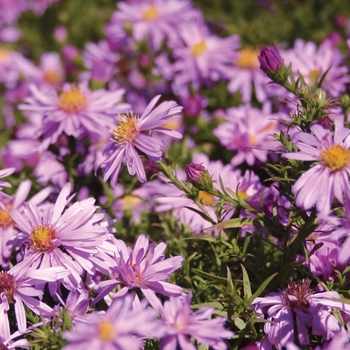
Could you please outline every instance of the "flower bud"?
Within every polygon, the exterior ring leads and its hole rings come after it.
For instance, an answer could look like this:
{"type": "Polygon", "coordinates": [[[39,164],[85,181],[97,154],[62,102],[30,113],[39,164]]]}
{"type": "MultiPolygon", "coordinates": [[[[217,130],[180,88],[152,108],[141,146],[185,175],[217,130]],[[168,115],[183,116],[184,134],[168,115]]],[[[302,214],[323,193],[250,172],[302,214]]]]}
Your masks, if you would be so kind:
{"type": "Polygon", "coordinates": [[[194,186],[200,190],[207,191],[211,190],[213,186],[213,181],[206,168],[199,164],[191,163],[186,165],[186,170],[187,180],[194,186]]]}
{"type": "Polygon", "coordinates": [[[271,72],[275,72],[280,70],[283,64],[283,60],[276,46],[273,43],[273,48],[269,47],[264,47],[262,48],[259,56],[258,57],[260,64],[260,69],[267,74],[271,72]]]}

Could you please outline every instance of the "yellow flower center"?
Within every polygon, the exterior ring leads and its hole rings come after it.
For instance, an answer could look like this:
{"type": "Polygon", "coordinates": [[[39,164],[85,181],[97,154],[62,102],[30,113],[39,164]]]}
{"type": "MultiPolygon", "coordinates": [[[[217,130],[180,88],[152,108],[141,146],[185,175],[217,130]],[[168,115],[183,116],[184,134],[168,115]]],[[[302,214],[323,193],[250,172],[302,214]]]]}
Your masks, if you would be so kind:
{"type": "Polygon", "coordinates": [[[87,100],[84,94],[81,93],[76,87],[72,86],[71,91],[65,91],[61,92],[58,98],[58,106],[66,112],[70,114],[76,113],[81,111],[85,108],[87,104],[87,100]]]}
{"type": "Polygon", "coordinates": [[[110,321],[103,321],[99,323],[99,332],[98,336],[101,340],[106,342],[111,341],[115,338],[115,331],[113,325],[110,321]]]}
{"type": "Polygon", "coordinates": [[[309,80],[311,85],[313,85],[317,84],[318,81],[320,77],[320,73],[319,70],[315,69],[314,69],[310,71],[307,77],[308,77],[309,80]]]}
{"type": "Polygon", "coordinates": [[[339,145],[333,145],[327,150],[321,152],[321,158],[326,166],[332,170],[332,171],[336,171],[341,170],[348,166],[350,163],[350,150],[347,149],[339,145]]]}
{"type": "Polygon", "coordinates": [[[117,129],[111,130],[112,136],[112,140],[116,142],[119,146],[123,146],[128,143],[132,143],[140,132],[138,122],[138,117],[131,113],[126,114],[119,116],[119,125],[117,129]]]}
{"type": "Polygon", "coordinates": [[[31,248],[38,251],[45,252],[46,252],[55,247],[55,246],[52,241],[56,238],[56,231],[51,227],[44,225],[39,225],[41,226],[34,227],[30,236],[31,248]]]}
{"type": "Polygon", "coordinates": [[[9,60],[9,59],[11,55],[11,51],[7,49],[3,48],[0,48],[0,63],[1,61],[5,61],[9,60]]]}
{"type": "Polygon", "coordinates": [[[238,190],[238,194],[239,198],[242,198],[240,199],[245,200],[249,198],[249,195],[244,191],[238,190]]]}
{"type": "Polygon", "coordinates": [[[160,127],[171,130],[176,130],[180,127],[181,123],[180,121],[173,121],[171,122],[165,123],[160,127]]]}
{"type": "Polygon", "coordinates": [[[208,47],[205,41],[206,40],[203,40],[193,45],[191,49],[191,54],[196,57],[200,56],[204,54],[208,51],[208,47]]]}
{"type": "Polygon", "coordinates": [[[13,221],[12,216],[11,218],[10,212],[12,208],[13,207],[7,204],[6,205],[7,211],[4,211],[0,210],[0,227],[5,228],[9,226],[13,221]]]}
{"type": "Polygon", "coordinates": [[[254,70],[258,68],[259,68],[259,64],[258,55],[257,51],[254,50],[250,48],[244,48],[246,49],[242,49],[240,55],[237,60],[236,65],[241,68],[250,70],[254,70]]]}
{"type": "Polygon", "coordinates": [[[62,78],[60,72],[56,70],[49,70],[44,73],[44,80],[50,85],[55,86],[61,83],[62,82],[62,78]]]}
{"type": "Polygon", "coordinates": [[[200,190],[198,193],[200,201],[203,205],[208,205],[212,204],[215,200],[213,195],[210,193],[209,192],[200,190]]]}
{"type": "Polygon", "coordinates": [[[138,197],[133,195],[127,195],[123,197],[122,202],[122,206],[124,210],[130,210],[134,208],[143,201],[138,197]]]}
{"type": "Polygon", "coordinates": [[[155,5],[153,3],[147,10],[143,11],[142,12],[142,16],[143,20],[148,21],[153,21],[159,18],[159,12],[155,5]]]}

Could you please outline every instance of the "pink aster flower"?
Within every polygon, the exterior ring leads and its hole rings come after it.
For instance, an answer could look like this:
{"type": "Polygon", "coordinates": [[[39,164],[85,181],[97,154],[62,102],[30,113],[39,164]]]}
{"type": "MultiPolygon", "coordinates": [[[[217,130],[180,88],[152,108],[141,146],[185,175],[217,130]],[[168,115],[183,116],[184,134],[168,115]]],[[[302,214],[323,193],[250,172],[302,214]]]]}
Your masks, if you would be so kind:
{"type": "Polygon", "coordinates": [[[133,299],[131,295],[127,295],[123,297],[116,298],[105,313],[97,312],[91,313],[79,318],[74,325],[72,331],[64,331],[63,336],[69,343],[62,349],[67,350],[104,349],[113,350],[141,350],[143,343],[142,337],[150,337],[155,333],[157,324],[155,317],[154,312],[151,308],[144,308],[141,306],[136,308],[132,306],[133,299]]]}
{"type": "Polygon", "coordinates": [[[166,248],[166,243],[153,244],[149,245],[149,241],[144,235],[140,235],[136,241],[132,249],[126,246],[124,242],[120,240],[117,241],[117,247],[119,256],[116,256],[116,265],[111,267],[112,274],[116,279],[101,282],[99,288],[101,292],[95,300],[98,301],[114,289],[118,285],[123,286],[118,292],[114,294],[114,297],[125,295],[128,291],[134,288],[140,288],[140,289],[148,301],[156,310],[160,310],[161,304],[156,295],[158,293],[167,296],[178,296],[182,294],[182,288],[178,286],[165,281],[169,278],[172,272],[180,268],[183,260],[183,256],[177,256],[166,259],[163,253],[166,248]]]}
{"type": "Polygon", "coordinates": [[[225,38],[220,38],[210,34],[207,27],[201,22],[197,21],[182,27],[181,32],[182,39],[185,44],[173,46],[173,54],[176,60],[172,68],[174,72],[174,85],[177,89],[192,83],[194,89],[198,90],[203,82],[216,81],[226,76],[228,66],[236,56],[235,50],[238,45],[239,38],[235,35],[225,38]]]}
{"type": "Polygon", "coordinates": [[[327,129],[324,129],[321,125],[315,124],[311,126],[312,135],[301,131],[294,136],[297,141],[296,146],[300,151],[296,153],[287,153],[283,155],[286,158],[304,161],[314,161],[317,163],[300,176],[292,188],[293,193],[296,194],[295,204],[305,210],[309,209],[315,205],[319,213],[325,216],[329,214],[334,196],[337,198],[340,203],[343,203],[343,195],[350,199],[350,187],[349,183],[350,167],[350,129],[345,128],[342,120],[337,118],[334,123],[335,127],[334,133],[327,129]]]}
{"type": "Polygon", "coordinates": [[[97,90],[91,92],[85,84],[76,85],[64,84],[60,93],[53,89],[43,92],[39,91],[38,87],[31,85],[30,88],[32,95],[25,100],[26,104],[22,104],[18,107],[25,112],[32,124],[36,126],[36,137],[42,136],[43,139],[41,147],[44,151],[50,144],[54,144],[63,133],[76,138],[85,134],[97,137],[105,132],[105,129],[110,129],[113,125],[114,116],[129,109],[129,105],[124,103],[120,103],[124,93],[124,89],[119,89],[115,91],[97,90]]]}
{"type": "Polygon", "coordinates": [[[202,307],[194,312],[191,311],[191,303],[192,295],[191,293],[185,297],[172,297],[167,301],[165,301],[160,320],[162,324],[161,331],[163,332],[162,339],[161,349],[171,350],[175,350],[179,348],[183,350],[194,350],[198,348],[189,340],[192,336],[198,343],[209,346],[215,350],[226,350],[227,346],[222,338],[230,338],[235,334],[224,328],[227,319],[223,317],[217,318],[211,318],[216,309],[209,307],[202,307]]]}
{"type": "Polygon", "coordinates": [[[272,135],[280,132],[280,125],[279,121],[285,116],[281,113],[272,113],[270,104],[266,103],[261,110],[247,105],[227,109],[227,121],[220,124],[213,132],[214,134],[226,148],[238,152],[232,158],[231,163],[234,167],[245,162],[252,167],[256,161],[265,162],[271,152],[276,150],[281,145],[272,135]]]}
{"type": "Polygon", "coordinates": [[[26,316],[24,304],[30,308],[35,313],[44,317],[49,317],[52,313],[52,308],[40,301],[43,295],[43,291],[34,287],[39,285],[43,286],[46,282],[53,282],[68,275],[69,271],[62,267],[58,267],[43,269],[39,271],[35,270],[24,269],[19,265],[17,265],[10,270],[0,272],[0,338],[8,338],[10,335],[10,330],[8,314],[10,307],[14,306],[18,329],[21,333],[25,332],[27,328],[26,316]]]}
{"type": "Polygon", "coordinates": [[[266,346],[270,343],[280,350],[289,343],[294,343],[294,337],[296,336],[301,344],[310,344],[309,331],[314,335],[320,335],[324,340],[328,340],[338,334],[345,332],[345,328],[333,314],[333,310],[335,309],[349,315],[350,311],[350,305],[340,301],[340,295],[334,291],[319,293],[315,293],[310,287],[311,280],[305,279],[298,284],[291,280],[289,282],[287,288],[282,291],[269,294],[264,297],[259,297],[254,300],[253,304],[259,312],[266,316],[269,322],[265,323],[264,330],[267,335],[265,339],[266,346]],[[293,335],[296,329],[298,330],[298,335],[293,335]]]}
{"type": "Polygon", "coordinates": [[[201,18],[200,12],[192,8],[191,2],[187,0],[147,0],[143,1],[117,2],[118,9],[114,14],[111,22],[108,26],[107,33],[112,34],[116,33],[115,27],[120,28],[125,28],[126,23],[131,26],[133,38],[138,42],[146,40],[150,48],[154,50],[158,50],[164,40],[168,40],[170,44],[180,41],[179,32],[184,23],[190,22],[196,18],[201,18]]]}
{"type": "MultiPolygon", "coordinates": [[[[93,205],[95,201],[92,197],[75,203],[65,210],[66,207],[74,195],[70,195],[71,191],[71,184],[67,183],[62,189],[58,197],[54,206],[48,206],[40,210],[31,200],[26,204],[24,212],[17,210],[12,210],[11,215],[21,231],[21,235],[27,243],[27,247],[24,258],[17,266],[22,266],[23,269],[30,267],[40,269],[55,266],[65,266],[71,271],[70,275],[64,278],[62,282],[67,288],[71,290],[76,288],[81,282],[80,276],[86,271],[90,274],[94,274],[96,270],[92,261],[95,254],[104,255],[97,248],[103,241],[108,239],[108,230],[98,223],[104,218],[104,213],[96,213],[97,207],[93,205]]],[[[55,286],[51,283],[50,287],[53,292],[55,286]]],[[[101,260],[102,267],[106,268],[101,260]]]]}
{"type": "Polygon", "coordinates": [[[161,96],[154,97],[140,117],[132,113],[122,114],[118,117],[118,127],[112,130],[112,142],[105,151],[108,156],[101,165],[103,169],[103,180],[106,181],[111,177],[111,186],[116,187],[119,173],[123,161],[126,162],[128,171],[132,175],[136,175],[140,182],[146,182],[146,174],[140,156],[137,151],[137,149],[154,161],[160,161],[162,156],[162,151],[163,143],[151,134],[151,132],[159,132],[179,139],[183,136],[178,132],[169,128],[170,124],[179,121],[179,114],[183,108],[173,101],[165,101],[155,107],[161,96]]]}

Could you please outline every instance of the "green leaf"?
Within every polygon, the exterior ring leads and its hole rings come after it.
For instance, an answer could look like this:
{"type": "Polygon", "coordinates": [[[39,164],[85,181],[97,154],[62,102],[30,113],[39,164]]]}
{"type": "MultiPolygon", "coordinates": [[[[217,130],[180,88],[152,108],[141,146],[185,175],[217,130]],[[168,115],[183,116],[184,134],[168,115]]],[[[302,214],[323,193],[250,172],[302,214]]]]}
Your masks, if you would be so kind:
{"type": "Polygon", "coordinates": [[[205,231],[220,230],[230,228],[240,228],[246,225],[254,226],[255,227],[263,227],[262,223],[259,219],[253,218],[236,218],[225,221],[226,222],[221,222],[210,227],[204,229],[205,231]]]}
{"type": "Polygon", "coordinates": [[[244,295],[245,299],[249,299],[252,295],[250,283],[249,277],[247,272],[245,268],[242,264],[240,264],[242,269],[243,277],[243,285],[244,295]]]}
{"type": "Polygon", "coordinates": [[[221,283],[226,284],[227,282],[226,278],[224,278],[214,275],[210,274],[198,269],[193,268],[192,271],[199,276],[203,277],[209,280],[215,281],[221,283]]]}
{"type": "Polygon", "coordinates": [[[237,317],[233,319],[233,321],[235,325],[239,330],[243,330],[246,326],[247,325],[246,322],[244,322],[241,318],[237,317]]]}
{"type": "Polygon", "coordinates": [[[255,298],[256,298],[262,294],[267,286],[274,278],[278,273],[274,273],[274,274],[268,277],[259,287],[256,291],[250,298],[245,301],[246,307],[249,307],[255,298]]]}

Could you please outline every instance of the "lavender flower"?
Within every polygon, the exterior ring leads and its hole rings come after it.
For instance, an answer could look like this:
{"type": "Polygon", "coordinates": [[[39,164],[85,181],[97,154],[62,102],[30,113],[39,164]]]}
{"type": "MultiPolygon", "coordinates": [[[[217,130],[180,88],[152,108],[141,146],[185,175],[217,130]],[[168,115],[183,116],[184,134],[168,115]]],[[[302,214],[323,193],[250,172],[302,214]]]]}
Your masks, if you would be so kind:
{"type": "Polygon", "coordinates": [[[190,341],[189,337],[193,337],[201,344],[210,346],[215,350],[223,350],[228,348],[222,338],[230,338],[235,334],[223,327],[227,320],[223,317],[217,318],[210,318],[216,309],[209,307],[202,307],[194,312],[191,311],[191,301],[192,295],[191,293],[185,297],[172,297],[167,301],[165,301],[163,311],[161,315],[162,329],[163,334],[162,339],[161,349],[171,350],[175,350],[179,347],[184,350],[195,350],[196,346],[190,341]]]}
{"type": "Polygon", "coordinates": [[[350,129],[344,128],[342,120],[336,118],[334,123],[335,125],[334,135],[330,131],[317,124],[315,124],[310,127],[312,134],[300,132],[294,136],[297,141],[296,146],[300,151],[296,153],[286,153],[282,156],[286,158],[304,161],[316,161],[316,164],[300,176],[291,189],[296,195],[295,204],[305,210],[309,209],[315,205],[319,213],[325,217],[329,214],[334,196],[338,199],[340,203],[343,203],[343,195],[350,199],[350,188],[349,184],[350,166],[350,129]],[[322,193],[318,190],[322,188],[322,193]]]}
{"type": "Polygon", "coordinates": [[[133,114],[134,113],[123,114],[118,117],[118,128],[111,130],[113,142],[107,147],[106,152],[108,156],[101,165],[104,175],[103,180],[106,181],[111,177],[111,186],[116,187],[119,173],[122,162],[126,161],[128,172],[132,175],[136,175],[140,182],[146,182],[146,174],[140,157],[136,150],[137,149],[147,155],[151,160],[156,161],[161,160],[162,152],[162,142],[158,139],[149,134],[152,131],[156,131],[178,138],[183,137],[180,133],[167,127],[168,123],[176,122],[179,118],[179,114],[183,108],[173,101],[165,101],[155,107],[161,96],[154,97],[140,117],[133,114]]]}
{"type": "Polygon", "coordinates": [[[104,349],[113,350],[138,350],[142,348],[143,341],[141,337],[151,336],[155,333],[157,324],[153,310],[149,308],[145,308],[141,306],[134,308],[132,306],[133,296],[127,295],[123,297],[116,298],[105,313],[95,312],[79,318],[76,322],[72,331],[67,331],[63,333],[64,338],[68,341],[68,345],[62,349],[67,350],[104,349]]]}
{"type": "Polygon", "coordinates": [[[212,178],[205,167],[200,164],[192,163],[186,165],[186,170],[187,180],[191,182],[194,186],[201,190],[208,191],[213,188],[213,182],[212,178]]]}
{"type": "MultiPolygon", "coordinates": [[[[70,196],[71,190],[71,184],[67,183],[61,191],[54,206],[47,206],[42,211],[31,201],[26,204],[24,213],[18,210],[14,210],[10,213],[20,229],[23,239],[27,244],[24,259],[16,266],[20,266],[24,269],[30,267],[38,269],[55,266],[63,266],[69,268],[71,274],[63,279],[63,284],[70,290],[77,288],[82,282],[80,276],[83,274],[84,270],[93,275],[97,269],[94,263],[93,255],[98,254],[103,258],[103,253],[99,251],[98,247],[103,241],[108,239],[108,230],[98,223],[104,218],[104,214],[95,213],[97,208],[94,204],[95,200],[92,197],[73,204],[68,209],[64,210],[74,195],[70,196]]],[[[51,292],[55,292],[55,285],[50,284],[51,292]]],[[[103,262],[99,261],[103,268],[108,270],[108,266],[103,266],[103,262]]]]}
{"type": "Polygon", "coordinates": [[[39,271],[35,270],[24,269],[19,265],[17,265],[9,270],[0,272],[0,337],[7,339],[10,335],[10,329],[8,316],[8,312],[12,304],[14,307],[18,328],[21,333],[25,332],[27,328],[26,316],[25,311],[24,304],[28,306],[35,313],[44,317],[48,317],[52,314],[52,310],[49,306],[34,297],[42,298],[43,291],[34,287],[35,286],[39,285],[43,286],[46,282],[53,282],[68,275],[69,271],[62,267],[58,267],[43,269],[39,271]]]}
{"type": "Polygon", "coordinates": [[[60,93],[53,89],[43,92],[39,91],[38,87],[31,85],[30,88],[32,95],[25,100],[26,104],[21,104],[19,108],[25,111],[29,119],[36,128],[35,132],[37,137],[42,136],[43,140],[40,150],[45,150],[51,144],[56,143],[59,137],[64,133],[69,136],[79,137],[86,134],[96,137],[104,134],[105,130],[113,127],[113,117],[119,113],[125,111],[129,108],[129,104],[119,103],[123,96],[125,90],[108,91],[102,90],[90,91],[86,85],[82,84],[77,86],[68,84],[64,84],[60,93]]]}
{"type": "Polygon", "coordinates": [[[183,256],[177,256],[166,259],[163,253],[166,248],[166,243],[152,244],[149,248],[149,241],[144,235],[140,235],[136,241],[133,249],[128,248],[123,241],[117,240],[119,256],[116,257],[116,265],[111,268],[112,274],[116,279],[101,282],[99,288],[100,293],[95,300],[95,303],[111,291],[118,285],[124,286],[118,292],[114,294],[114,298],[123,295],[133,288],[139,288],[143,293],[150,304],[157,310],[161,309],[161,304],[155,293],[159,293],[168,296],[178,296],[182,294],[182,288],[178,286],[165,281],[163,281],[169,278],[171,273],[181,267],[183,256]]]}
{"type": "Polygon", "coordinates": [[[301,345],[305,344],[309,344],[309,328],[312,335],[321,335],[324,340],[329,340],[334,336],[345,331],[344,327],[333,314],[333,308],[349,315],[350,311],[350,305],[339,301],[340,297],[338,293],[333,291],[321,293],[315,293],[310,287],[311,280],[305,279],[298,284],[291,280],[289,282],[287,288],[282,291],[268,294],[264,297],[257,298],[252,302],[257,311],[267,316],[269,322],[265,323],[264,330],[267,335],[264,342],[276,346],[277,350],[281,350],[286,344],[294,342],[294,329],[298,330],[297,337],[301,345]]]}

